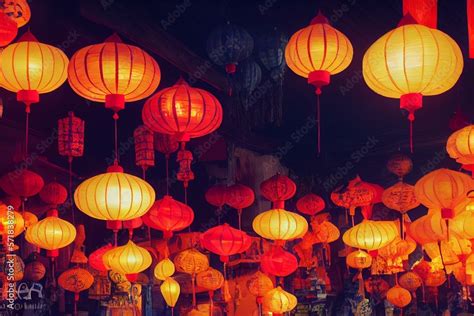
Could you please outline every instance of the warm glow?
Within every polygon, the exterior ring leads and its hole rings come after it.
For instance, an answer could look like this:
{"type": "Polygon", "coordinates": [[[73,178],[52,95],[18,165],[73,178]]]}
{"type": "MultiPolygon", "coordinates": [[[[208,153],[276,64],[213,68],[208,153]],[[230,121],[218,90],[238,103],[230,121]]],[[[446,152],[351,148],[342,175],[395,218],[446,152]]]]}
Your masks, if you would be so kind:
{"type": "Polygon", "coordinates": [[[406,289],[411,292],[416,291],[422,284],[422,280],[420,276],[414,272],[410,271],[408,271],[400,276],[398,280],[400,286],[406,289]]]}
{"type": "Polygon", "coordinates": [[[415,193],[415,187],[409,184],[403,182],[399,182],[394,185],[384,190],[382,197],[382,201],[385,206],[389,208],[397,211],[403,214],[404,213],[419,206],[420,204],[416,198],[415,193]]]}
{"type": "Polygon", "coordinates": [[[247,288],[251,294],[257,297],[262,297],[267,293],[274,288],[274,286],[272,280],[265,274],[259,271],[258,271],[252,275],[248,280],[246,284],[247,288]]]}
{"type": "Polygon", "coordinates": [[[201,253],[195,249],[193,248],[182,251],[175,256],[174,261],[175,266],[177,271],[193,275],[205,271],[209,268],[209,260],[207,256],[201,253]]]}
{"type": "Polygon", "coordinates": [[[25,222],[23,216],[19,212],[13,211],[13,216],[9,216],[8,207],[4,204],[0,204],[0,235],[5,237],[9,235],[8,232],[9,229],[13,228],[13,236],[16,237],[24,231],[25,226],[25,222]],[[9,227],[11,223],[14,226],[9,227]],[[12,219],[13,221],[9,220],[12,219]]]}
{"type": "Polygon", "coordinates": [[[256,216],[253,221],[253,228],[255,232],[263,238],[282,241],[283,240],[291,240],[302,237],[308,231],[308,224],[305,218],[298,214],[281,209],[272,209],[256,216]]]}
{"type": "Polygon", "coordinates": [[[251,246],[251,238],[243,231],[236,229],[225,223],[225,224],[214,227],[208,230],[201,235],[201,245],[206,249],[216,254],[221,256],[221,260],[225,261],[228,260],[228,256],[244,252],[251,246]]]}
{"type": "Polygon", "coordinates": [[[105,266],[110,267],[113,271],[118,272],[124,274],[136,274],[141,272],[145,270],[150,266],[152,262],[152,258],[149,252],[144,248],[137,245],[132,241],[130,240],[126,245],[113,248],[105,253],[103,257],[104,262],[105,266]]]}
{"type": "Polygon", "coordinates": [[[76,293],[89,289],[92,285],[94,281],[94,277],[88,270],[78,267],[74,267],[63,272],[58,278],[58,284],[64,289],[71,292],[76,293]]]}
{"type": "Polygon", "coordinates": [[[446,149],[450,157],[454,159],[459,163],[464,165],[471,170],[469,167],[474,164],[474,125],[469,125],[455,132],[449,137],[447,142],[446,149]]]}
{"type": "Polygon", "coordinates": [[[221,272],[215,269],[211,268],[208,269],[208,270],[201,272],[196,275],[196,285],[205,289],[209,291],[215,291],[219,289],[223,286],[224,282],[224,278],[221,272]]]}
{"type": "Polygon", "coordinates": [[[361,250],[357,250],[347,255],[346,260],[346,265],[352,268],[358,269],[362,269],[369,268],[372,264],[372,257],[366,252],[361,250]]]}
{"type": "Polygon", "coordinates": [[[282,314],[288,312],[289,312],[295,308],[298,302],[296,296],[290,293],[285,291],[279,286],[271,290],[265,294],[263,298],[263,302],[264,310],[274,313],[278,313],[282,314]]]}
{"type": "Polygon", "coordinates": [[[157,263],[157,264],[154,269],[154,275],[156,279],[160,280],[164,280],[167,278],[172,276],[175,272],[175,267],[173,263],[169,258],[166,258],[157,263]]]}
{"type": "Polygon", "coordinates": [[[399,308],[402,308],[410,304],[411,300],[412,300],[411,295],[409,291],[403,288],[398,285],[395,285],[395,286],[388,290],[387,294],[386,295],[388,301],[395,306],[399,308]]]}
{"type": "Polygon", "coordinates": [[[394,240],[399,233],[395,222],[389,221],[381,221],[363,220],[361,223],[354,226],[346,231],[343,235],[343,242],[349,246],[370,251],[379,249],[387,245],[394,240]]]}
{"type": "Polygon", "coordinates": [[[172,278],[168,276],[160,286],[160,290],[164,299],[169,307],[173,307],[175,306],[180,294],[180,287],[179,283],[172,278]]]}

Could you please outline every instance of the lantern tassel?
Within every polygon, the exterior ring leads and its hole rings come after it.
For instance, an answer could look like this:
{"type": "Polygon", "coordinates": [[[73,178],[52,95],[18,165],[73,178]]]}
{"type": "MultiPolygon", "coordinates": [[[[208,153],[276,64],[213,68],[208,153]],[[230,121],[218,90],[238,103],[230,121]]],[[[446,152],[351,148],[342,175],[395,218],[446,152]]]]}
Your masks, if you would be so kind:
{"type": "Polygon", "coordinates": [[[321,130],[320,111],[320,96],[322,92],[320,87],[317,87],[316,89],[317,101],[317,116],[316,120],[317,126],[317,141],[318,145],[317,146],[317,151],[319,157],[321,150],[321,130]]]}

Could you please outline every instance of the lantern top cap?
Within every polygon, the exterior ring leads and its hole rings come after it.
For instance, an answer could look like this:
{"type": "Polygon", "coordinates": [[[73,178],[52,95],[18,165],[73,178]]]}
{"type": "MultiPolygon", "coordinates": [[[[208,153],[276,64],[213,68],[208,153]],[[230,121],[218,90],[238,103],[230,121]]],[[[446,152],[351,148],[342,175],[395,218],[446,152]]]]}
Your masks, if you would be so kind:
{"type": "Polygon", "coordinates": [[[58,210],[56,209],[52,209],[48,211],[47,216],[50,217],[58,217],[58,210]]]}
{"type": "Polygon", "coordinates": [[[175,85],[182,85],[189,86],[189,85],[186,81],[182,76],[180,76],[175,85]]]}
{"type": "Polygon", "coordinates": [[[409,13],[405,14],[398,24],[397,28],[398,27],[399,27],[412,24],[419,24],[413,16],[409,13]]]}
{"type": "Polygon", "coordinates": [[[23,34],[17,41],[18,42],[38,42],[37,38],[28,30],[28,31],[23,34]]]}
{"type": "Polygon", "coordinates": [[[329,20],[322,14],[321,10],[319,10],[316,16],[312,19],[310,24],[312,25],[315,24],[329,24],[329,20]]]}
{"type": "Polygon", "coordinates": [[[123,168],[119,165],[114,163],[114,165],[112,165],[107,168],[107,172],[110,173],[115,172],[122,173],[124,172],[123,168]]]}
{"type": "Polygon", "coordinates": [[[113,33],[113,34],[105,39],[104,42],[119,43],[123,43],[122,39],[120,37],[117,33],[113,33]]]}

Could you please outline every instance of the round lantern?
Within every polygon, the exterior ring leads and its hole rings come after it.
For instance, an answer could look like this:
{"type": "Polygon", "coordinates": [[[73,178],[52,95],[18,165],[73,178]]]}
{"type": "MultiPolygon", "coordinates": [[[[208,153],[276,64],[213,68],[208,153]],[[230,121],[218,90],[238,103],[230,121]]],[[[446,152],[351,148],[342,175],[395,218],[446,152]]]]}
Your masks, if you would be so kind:
{"type": "Polygon", "coordinates": [[[397,211],[403,214],[410,210],[415,208],[419,206],[420,204],[416,198],[415,193],[415,187],[411,185],[401,182],[399,182],[394,185],[384,190],[382,197],[382,201],[385,206],[389,208],[397,211]]]}
{"type": "Polygon", "coordinates": [[[25,279],[33,282],[37,282],[41,280],[45,275],[46,273],[46,269],[44,265],[39,261],[36,260],[26,264],[25,269],[25,279]]]}
{"type": "Polygon", "coordinates": [[[13,236],[15,237],[21,234],[24,230],[25,226],[25,222],[23,216],[18,212],[14,211],[10,209],[4,204],[0,204],[0,234],[3,238],[4,243],[6,244],[8,235],[11,235],[13,231],[13,236]]]}
{"type": "Polygon", "coordinates": [[[261,256],[260,263],[262,271],[275,276],[284,277],[290,275],[298,269],[298,262],[296,257],[292,254],[284,250],[278,246],[274,246],[271,250],[267,251],[261,256]]]}
{"type": "Polygon", "coordinates": [[[115,165],[108,168],[107,172],[90,178],[82,182],[76,189],[74,196],[74,200],[77,207],[84,213],[96,219],[113,221],[122,220],[127,220],[139,217],[145,214],[153,204],[155,197],[155,191],[147,182],[135,176],[123,172],[123,168],[115,165]]]}
{"type": "Polygon", "coordinates": [[[346,265],[352,268],[357,269],[362,269],[369,268],[372,264],[372,257],[366,252],[361,250],[357,250],[350,253],[346,256],[346,265]]]}
{"type": "Polygon", "coordinates": [[[18,26],[14,20],[13,20],[4,13],[0,11],[0,22],[2,26],[2,28],[0,31],[0,47],[2,47],[6,46],[12,42],[14,40],[17,35],[18,31],[18,26]]]}
{"type": "Polygon", "coordinates": [[[440,241],[446,239],[448,229],[445,221],[441,217],[441,213],[439,209],[428,209],[428,214],[421,217],[411,223],[408,228],[408,233],[415,241],[421,245],[427,244],[427,243],[440,241]]]}
{"type": "Polygon", "coordinates": [[[25,228],[26,229],[38,222],[38,219],[36,215],[30,212],[25,211],[21,213],[24,220],[24,224],[25,228]]]}
{"type": "Polygon", "coordinates": [[[215,269],[211,268],[208,269],[208,270],[201,272],[196,275],[196,284],[197,286],[205,289],[211,292],[215,291],[219,289],[223,286],[224,282],[224,277],[221,272],[215,269]]]}
{"type": "Polygon", "coordinates": [[[58,207],[56,206],[62,204],[66,201],[68,194],[67,189],[61,184],[57,182],[53,182],[46,184],[42,189],[39,194],[42,201],[54,207],[58,207]]]}
{"type": "Polygon", "coordinates": [[[265,274],[259,271],[257,271],[257,272],[250,276],[250,277],[247,281],[246,285],[249,292],[253,295],[257,297],[257,300],[261,299],[264,295],[274,288],[274,286],[272,280],[265,274]]]}
{"type": "Polygon", "coordinates": [[[372,295],[376,295],[381,298],[385,298],[386,294],[386,293],[390,287],[390,285],[382,278],[378,276],[371,276],[366,280],[364,281],[365,289],[368,293],[372,295]]]}
{"type": "Polygon", "coordinates": [[[25,235],[25,239],[30,243],[39,247],[47,250],[48,256],[53,258],[59,255],[59,249],[67,246],[73,242],[76,236],[76,229],[72,224],[62,219],[58,218],[58,211],[54,209],[49,211],[47,217],[28,228],[25,235]]]}
{"type": "Polygon", "coordinates": [[[422,280],[420,276],[414,272],[408,271],[399,277],[398,282],[400,286],[413,293],[415,293],[417,289],[421,286],[422,286],[422,280]]]}
{"type": "Polygon", "coordinates": [[[214,227],[201,234],[201,245],[206,249],[220,256],[221,261],[226,262],[229,260],[229,256],[243,252],[249,249],[251,245],[251,238],[243,231],[236,229],[225,223],[225,224],[214,227]]]}
{"type": "Polygon", "coordinates": [[[474,239],[474,214],[471,210],[466,210],[456,215],[453,219],[449,221],[449,229],[460,236],[469,239],[474,239]]]}
{"type": "Polygon", "coordinates": [[[436,270],[434,271],[430,271],[427,276],[425,280],[424,278],[424,283],[426,286],[435,287],[441,286],[446,280],[446,275],[444,271],[442,270],[436,270]]]}
{"type": "Polygon", "coordinates": [[[464,286],[469,286],[474,285],[474,275],[466,273],[466,269],[461,266],[456,269],[453,272],[454,275],[456,280],[464,286]]]}
{"type": "Polygon", "coordinates": [[[255,195],[252,189],[244,185],[240,184],[236,184],[229,186],[226,190],[226,204],[238,210],[238,215],[239,229],[241,229],[241,220],[242,210],[252,205],[255,199],[255,195]]]}
{"type": "Polygon", "coordinates": [[[168,306],[174,308],[178,300],[180,293],[180,287],[179,283],[172,278],[168,276],[160,286],[160,290],[165,301],[168,306]]]}
{"type": "Polygon", "coordinates": [[[389,221],[381,221],[363,220],[362,222],[348,229],[343,235],[343,242],[347,245],[356,248],[358,248],[370,251],[379,249],[387,245],[394,240],[397,235],[398,237],[398,230],[395,222],[389,221]]]}
{"type": "Polygon", "coordinates": [[[316,225],[316,227],[315,228],[313,224],[313,234],[315,239],[315,243],[320,243],[327,244],[335,241],[339,239],[340,235],[340,232],[337,226],[326,220],[325,220],[320,223],[316,225]]]}
{"type": "Polygon", "coordinates": [[[413,163],[411,159],[407,155],[399,153],[392,156],[387,163],[387,169],[392,173],[399,177],[399,179],[403,179],[403,177],[411,171],[413,167],[413,163]]]}
{"type": "Polygon", "coordinates": [[[301,213],[306,214],[312,216],[323,210],[325,207],[325,201],[319,196],[315,194],[311,193],[310,193],[297,200],[296,207],[301,213]]]}
{"type": "Polygon", "coordinates": [[[464,169],[474,172],[474,156],[473,152],[474,148],[474,142],[471,142],[472,136],[474,136],[474,125],[469,125],[455,132],[449,137],[447,142],[446,149],[450,157],[454,159],[459,163],[462,164],[464,169]]]}
{"type": "Polygon", "coordinates": [[[264,309],[270,312],[275,313],[283,314],[284,313],[289,312],[295,308],[297,304],[297,298],[292,294],[283,290],[279,285],[278,287],[273,289],[266,293],[263,299],[263,303],[264,309]]]}
{"type": "Polygon", "coordinates": [[[154,276],[159,280],[164,280],[167,278],[172,276],[175,272],[175,267],[173,263],[169,258],[166,258],[157,263],[157,264],[154,269],[154,276]]]}
{"type": "Polygon", "coordinates": [[[105,102],[105,107],[117,112],[125,108],[125,102],[137,101],[147,97],[155,91],[159,84],[161,77],[160,69],[156,61],[148,54],[138,47],[122,43],[120,38],[115,34],[106,39],[104,43],[87,46],[77,51],[72,57],[68,69],[68,78],[71,88],[79,95],[89,100],[99,102],[105,102]]]}
{"type": "Polygon", "coordinates": [[[62,288],[66,290],[74,293],[74,313],[77,314],[77,303],[79,300],[79,293],[86,290],[90,288],[94,282],[94,278],[91,273],[87,270],[77,267],[66,270],[58,277],[58,283],[62,288]]]}
{"type": "Polygon", "coordinates": [[[145,125],[155,132],[174,135],[179,142],[186,142],[193,138],[200,137],[211,133],[219,127],[222,121],[222,107],[216,97],[204,90],[191,87],[181,78],[174,86],[159,91],[146,101],[142,111],[142,118],[145,125]]]}
{"type": "Polygon", "coordinates": [[[455,206],[461,202],[466,197],[468,192],[473,188],[473,181],[469,176],[460,172],[442,168],[431,172],[419,179],[415,185],[415,194],[418,201],[428,208],[440,208],[442,217],[444,219],[452,219],[455,215],[454,210],[455,206]]]}
{"type": "Polygon", "coordinates": [[[44,185],[44,182],[41,176],[36,173],[29,170],[24,169],[19,171],[13,171],[6,174],[0,178],[0,187],[9,195],[14,196],[18,196],[24,198],[36,195],[40,192],[44,185]]]}
{"type": "Polygon", "coordinates": [[[274,209],[261,213],[254,218],[252,226],[255,232],[261,237],[277,241],[285,241],[300,238],[308,231],[308,224],[305,218],[298,214],[281,209],[274,209]]]}
{"type": "Polygon", "coordinates": [[[89,266],[98,271],[104,273],[110,268],[104,264],[104,262],[103,258],[106,252],[114,248],[113,247],[110,243],[103,246],[94,251],[89,255],[88,260],[89,266]]]}
{"type": "Polygon", "coordinates": [[[17,93],[17,100],[26,104],[26,112],[30,113],[30,104],[39,102],[39,94],[47,93],[57,89],[62,85],[67,78],[67,74],[66,70],[68,63],[68,58],[59,48],[38,42],[38,41],[30,32],[26,32],[22,37],[2,51],[0,65],[0,85],[7,90],[17,93]]]}
{"type": "Polygon", "coordinates": [[[295,195],[296,191],[296,185],[293,180],[286,176],[277,174],[272,177],[268,179],[261,183],[260,187],[260,191],[263,197],[264,197],[272,202],[272,208],[284,208],[284,201],[290,199],[295,195]]]}
{"type": "Polygon", "coordinates": [[[194,213],[192,209],[185,204],[173,199],[170,195],[166,195],[161,199],[156,201],[150,209],[142,218],[144,223],[151,228],[163,231],[165,238],[170,238],[175,231],[179,231],[191,225],[194,219],[194,213]]]}
{"type": "Polygon", "coordinates": [[[173,153],[177,151],[179,147],[179,144],[177,140],[173,135],[167,134],[158,133],[154,133],[154,148],[159,152],[165,155],[166,158],[169,159],[169,156],[173,153]]]}
{"type": "Polygon", "coordinates": [[[20,198],[21,197],[8,195],[9,196],[5,196],[0,203],[3,202],[3,204],[10,206],[10,205],[12,206],[14,210],[20,210],[22,202],[22,199],[20,198]]]}
{"type": "Polygon", "coordinates": [[[209,268],[209,260],[206,256],[195,249],[191,248],[183,251],[177,254],[173,261],[175,265],[177,271],[193,275],[205,271],[209,268]]]}
{"type": "Polygon", "coordinates": [[[27,0],[11,0],[9,1],[4,1],[1,5],[1,11],[7,15],[8,17],[16,22],[18,28],[23,26],[27,24],[31,17],[31,11],[27,0]]]}
{"type": "Polygon", "coordinates": [[[408,255],[412,253],[416,250],[416,242],[409,237],[403,239],[397,236],[394,240],[387,245],[377,250],[377,255],[386,260],[394,260],[399,258],[403,261],[408,260],[408,255]]]}
{"type": "Polygon", "coordinates": [[[135,244],[133,241],[129,240],[128,243],[122,246],[112,248],[105,253],[103,257],[104,259],[104,264],[114,271],[127,275],[128,274],[137,274],[145,270],[150,266],[152,262],[152,258],[150,254],[146,249],[135,244]]]}
{"type": "MultiPolygon", "coordinates": [[[[368,86],[377,93],[386,97],[400,99],[400,108],[407,110],[409,114],[408,119],[413,123],[415,111],[422,107],[422,97],[440,94],[452,88],[459,78],[463,68],[463,57],[460,48],[452,38],[438,29],[433,29],[419,24],[408,14],[403,18],[398,27],[388,32],[371,45],[364,55],[363,62],[363,77],[368,86]]],[[[413,147],[410,140],[410,147],[413,147]]]]}
{"type": "Polygon", "coordinates": [[[411,295],[409,291],[403,288],[398,285],[396,285],[387,291],[386,297],[389,302],[395,306],[399,308],[402,308],[410,304],[411,300],[411,295]]]}
{"type": "Polygon", "coordinates": [[[220,209],[224,206],[227,200],[227,187],[224,185],[216,185],[211,187],[206,191],[205,196],[206,201],[210,204],[220,209]]]}

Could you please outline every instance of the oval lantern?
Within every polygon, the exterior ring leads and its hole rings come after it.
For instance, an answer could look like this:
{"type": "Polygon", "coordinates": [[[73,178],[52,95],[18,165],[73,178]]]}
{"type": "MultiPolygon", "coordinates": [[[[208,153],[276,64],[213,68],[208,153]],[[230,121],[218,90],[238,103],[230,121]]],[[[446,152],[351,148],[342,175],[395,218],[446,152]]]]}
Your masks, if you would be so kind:
{"type": "Polygon", "coordinates": [[[340,232],[337,226],[326,220],[325,220],[320,223],[317,224],[316,227],[313,227],[313,232],[315,240],[313,240],[317,243],[320,243],[327,244],[335,241],[339,239],[340,235],[340,232]]]}
{"type": "Polygon", "coordinates": [[[347,245],[356,248],[358,248],[370,251],[379,249],[387,245],[394,240],[397,235],[398,237],[398,230],[395,222],[389,221],[381,221],[363,220],[362,222],[348,229],[343,235],[343,242],[347,245]]]}
{"type": "Polygon", "coordinates": [[[259,271],[258,271],[253,274],[250,277],[247,281],[246,285],[249,292],[253,295],[257,297],[257,301],[260,297],[260,299],[267,293],[274,288],[273,281],[265,274],[259,271]]]}
{"type": "Polygon", "coordinates": [[[166,158],[169,159],[169,157],[172,153],[176,152],[179,148],[179,143],[176,138],[172,135],[168,134],[156,133],[154,133],[154,148],[159,152],[165,155],[166,158]]]}
{"type": "Polygon", "coordinates": [[[205,197],[205,198],[208,203],[220,209],[224,206],[227,200],[227,187],[224,185],[215,185],[206,190],[205,197]]]}
{"type": "Polygon", "coordinates": [[[447,238],[447,231],[448,231],[446,223],[441,217],[441,213],[439,209],[428,209],[428,214],[421,217],[411,223],[408,228],[408,233],[415,241],[421,245],[423,245],[431,242],[435,242],[443,240],[447,238]]]}
{"type": "Polygon", "coordinates": [[[285,277],[295,272],[298,268],[298,262],[296,257],[292,254],[286,251],[282,248],[278,246],[274,246],[271,250],[266,251],[261,257],[260,262],[261,269],[265,272],[272,275],[281,277],[285,277]]]}
{"type": "Polygon", "coordinates": [[[208,269],[208,270],[201,272],[196,275],[196,284],[197,286],[205,289],[211,292],[215,291],[219,289],[223,286],[224,282],[224,278],[221,272],[215,269],[211,268],[208,269]]]}
{"type": "Polygon", "coordinates": [[[312,216],[324,210],[325,206],[325,201],[319,196],[315,194],[311,193],[310,193],[306,195],[297,200],[296,207],[301,213],[306,214],[312,216]]]}
{"type": "Polygon", "coordinates": [[[296,185],[293,180],[286,176],[277,174],[272,177],[262,182],[260,186],[260,191],[263,197],[272,202],[272,208],[284,208],[284,201],[290,199],[295,195],[296,191],[296,185]]]}
{"type": "Polygon", "coordinates": [[[389,208],[397,211],[403,214],[410,210],[415,208],[419,206],[420,202],[416,199],[415,192],[415,187],[411,185],[407,184],[403,182],[399,182],[394,185],[384,190],[382,197],[382,201],[385,206],[389,208]]]}
{"type": "Polygon", "coordinates": [[[115,165],[108,168],[107,172],[90,178],[82,182],[76,189],[74,195],[74,201],[79,210],[89,216],[97,219],[113,221],[134,219],[143,215],[150,209],[155,199],[155,191],[147,182],[135,176],[123,172],[123,168],[115,165]]]}
{"type": "Polygon", "coordinates": [[[357,269],[362,269],[369,268],[372,264],[372,256],[371,256],[366,252],[361,250],[357,250],[350,253],[346,256],[346,265],[352,268],[357,269]]]}
{"type": "Polygon", "coordinates": [[[90,288],[94,282],[94,278],[91,273],[87,270],[79,267],[75,267],[67,270],[62,273],[58,278],[58,283],[62,288],[66,290],[74,293],[74,310],[77,314],[77,303],[79,300],[79,293],[86,290],[90,288]]]}
{"type": "Polygon", "coordinates": [[[23,212],[22,213],[22,217],[23,215],[25,229],[26,229],[35,224],[38,222],[38,219],[36,215],[30,212],[25,211],[23,212]]]}
{"type": "Polygon", "coordinates": [[[178,300],[180,293],[180,286],[178,282],[172,278],[168,276],[160,286],[160,290],[165,301],[168,306],[174,308],[178,300]]]}
{"type": "Polygon", "coordinates": [[[273,313],[277,313],[281,314],[292,311],[296,306],[298,302],[296,296],[290,293],[285,291],[279,286],[273,289],[266,293],[263,298],[263,302],[264,310],[266,310],[273,313]]]}
{"type": "Polygon", "coordinates": [[[386,297],[389,302],[395,306],[399,308],[402,308],[410,304],[411,300],[411,295],[409,291],[403,288],[398,285],[396,285],[388,290],[386,297]]]}
{"type": "Polygon", "coordinates": [[[449,229],[460,236],[469,239],[474,239],[474,213],[470,210],[466,210],[456,215],[453,219],[449,221],[449,229]]]}
{"type": "Polygon", "coordinates": [[[39,193],[44,186],[44,182],[41,176],[34,172],[26,169],[24,169],[18,172],[16,171],[9,172],[0,178],[0,186],[5,193],[12,196],[16,196],[24,198],[33,196],[39,193]]]}
{"type": "Polygon", "coordinates": [[[424,282],[425,285],[431,287],[438,287],[445,283],[447,279],[444,270],[437,270],[433,271],[430,271],[427,276],[424,282]]]}
{"type": "Polygon", "coordinates": [[[172,276],[175,272],[175,268],[174,263],[168,258],[166,258],[158,262],[154,269],[154,276],[159,280],[164,280],[167,278],[172,276]]]}
{"type": "MultiPolygon", "coordinates": [[[[409,111],[408,118],[412,124],[415,118],[414,112],[422,107],[422,97],[440,94],[452,88],[459,78],[464,64],[461,50],[453,39],[438,29],[433,29],[419,24],[408,14],[402,19],[397,28],[390,31],[374,42],[364,54],[362,70],[364,79],[368,86],[376,93],[386,97],[400,99],[400,108],[409,111]]],[[[409,147],[413,152],[412,140],[409,147]]]]}
{"type": "Polygon", "coordinates": [[[18,30],[18,26],[14,20],[13,20],[7,15],[3,12],[0,12],[0,24],[2,25],[2,29],[0,31],[0,47],[2,47],[6,46],[12,42],[15,38],[17,36],[18,30]]]}
{"type": "Polygon", "coordinates": [[[107,252],[113,248],[112,244],[109,243],[99,248],[91,253],[88,258],[88,263],[90,267],[100,272],[105,273],[111,267],[105,266],[103,258],[106,252],[107,252]]]}
{"type": "Polygon", "coordinates": [[[226,190],[226,204],[233,208],[237,209],[238,215],[239,229],[241,229],[241,220],[242,210],[250,206],[254,203],[255,197],[254,191],[250,187],[240,184],[236,184],[229,186],[226,190]]]}
{"type": "Polygon", "coordinates": [[[474,125],[469,125],[453,133],[447,140],[446,149],[450,157],[455,160],[462,165],[464,169],[474,172],[474,144],[471,140],[474,135],[474,125]]]}
{"type": "Polygon", "coordinates": [[[209,268],[209,260],[207,256],[201,253],[195,249],[193,248],[179,252],[173,260],[177,271],[185,273],[192,275],[196,275],[198,273],[205,271],[209,268]]]}
{"type": "Polygon", "coordinates": [[[229,256],[244,252],[251,246],[251,238],[243,231],[236,229],[225,223],[225,224],[214,227],[201,234],[200,241],[201,239],[201,245],[206,249],[220,256],[221,261],[228,262],[229,256]]]}
{"type": "Polygon", "coordinates": [[[164,237],[169,238],[172,236],[173,232],[182,230],[191,225],[194,219],[194,212],[189,206],[174,199],[170,195],[166,195],[161,199],[156,201],[147,213],[142,216],[143,222],[149,227],[163,231],[164,237]]]}
{"type": "Polygon", "coordinates": [[[298,214],[281,209],[273,209],[268,211],[261,213],[254,218],[252,225],[255,232],[260,236],[264,238],[274,240],[279,242],[301,238],[308,231],[308,224],[305,218],[298,214]]]}
{"type": "Polygon", "coordinates": [[[104,260],[104,264],[114,271],[127,275],[128,274],[134,275],[139,273],[145,270],[150,266],[152,262],[152,258],[148,250],[135,244],[133,241],[129,240],[125,245],[113,248],[107,251],[103,256],[104,260]]]}
{"type": "Polygon", "coordinates": [[[39,261],[36,260],[26,264],[25,269],[25,279],[30,281],[37,282],[41,280],[45,275],[46,273],[46,269],[44,265],[39,261]]]}
{"type": "Polygon", "coordinates": [[[412,171],[413,165],[411,158],[404,154],[398,153],[391,157],[387,163],[387,169],[401,180],[406,175],[412,171]]]}
{"type": "Polygon", "coordinates": [[[399,285],[409,291],[414,293],[421,285],[422,287],[422,280],[420,276],[416,273],[411,271],[408,271],[400,276],[398,280],[399,285]]]}
{"type": "Polygon", "coordinates": [[[68,194],[67,189],[61,184],[57,182],[53,182],[46,184],[42,189],[39,194],[42,201],[54,207],[56,207],[61,204],[62,204],[66,201],[68,194]]]}
{"type": "Polygon", "coordinates": [[[108,37],[103,43],[91,45],[78,50],[71,58],[67,73],[70,86],[77,94],[86,99],[97,102],[105,102],[105,107],[117,112],[125,108],[125,102],[137,101],[147,97],[153,93],[159,85],[161,78],[160,68],[155,60],[141,48],[123,43],[117,34],[108,37]]]}
{"type": "Polygon", "coordinates": [[[27,24],[31,17],[31,11],[27,0],[14,0],[12,1],[3,1],[2,6],[0,10],[8,16],[8,17],[16,22],[18,28],[23,26],[27,24]]]}

